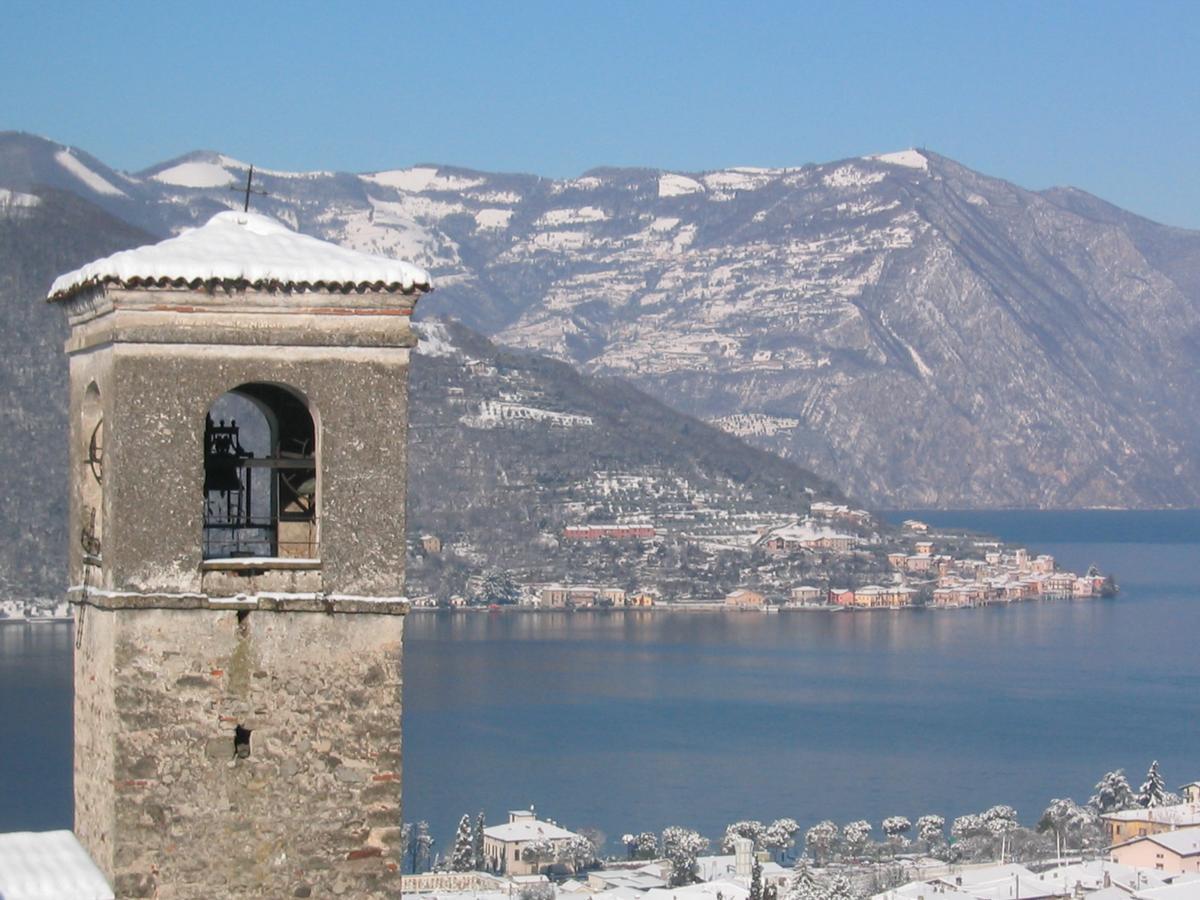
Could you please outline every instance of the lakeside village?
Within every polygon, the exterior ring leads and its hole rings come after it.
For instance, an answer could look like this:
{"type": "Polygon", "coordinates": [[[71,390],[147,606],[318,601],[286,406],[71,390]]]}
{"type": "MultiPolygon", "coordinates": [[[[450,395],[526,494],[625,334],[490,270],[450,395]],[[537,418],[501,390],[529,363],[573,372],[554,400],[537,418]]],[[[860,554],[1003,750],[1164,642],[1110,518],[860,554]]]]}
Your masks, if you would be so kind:
{"type": "Polygon", "coordinates": [[[1178,795],[1167,791],[1156,761],[1136,793],[1120,770],[1105,774],[1085,805],[1070,799],[1053,799],[1032,827],[1022,826],[1013,807],[1001,805],[948,822],[941,816],[889,817],[881,821],[878,840],[872,823],[858,820],[841,826],[825,820],[803,830],[796,820],[787,817],[770,823],[745,820],[729,824],[719,845],[683,826],[621,836],[621,855],[601,859],[606,837],[594,829],[569,830],[526,809],[510,812],[506,823],[487,827],[483,814],[462,817],[452,846],[444,858],[435,854],[427,823],[404,826],[404,894],[419,894],[430,900],[863,900],[1049,900],[1055,898],[1102,900],[1198,900],[1200,896],[1200,782],[1182,786],[1178,795]]]}
{"type": "MultiPolygon", "coordinates": [[[[932,530],[927,523],[912,519],[904,521],[899,531],[881,536],[872,513],[846,505],[817,501],[806,516],[781,523],[757,524],[745,547],[765,563],[752,569],[757,581],[713,597],[667,596],[658,588],[633,589],[617,584],[522,583],[508,572],[468,578],[466,595],[414,597],[415,608],[495,608],[507,606],[549,610],[665,608],[691,610],[866,610],[917,607],[964,608],[1031,600],[1085,599],[1116,594],[1116,582],[1093,567],[1083,574],[1060,570],[1052,555],[1033,555],[1024,547],[1009,547],[994,539],[932,530]],[[806,561],[811,572],[865,568],[873,580],[880,580],[879,569],[860,565],[863,559],[885,561],[890,583],[839,584],[827,579],[802,584],[788,583],[786,564],[806,561]]],[[[651,547],[662,535],[651,522],[569,525],[562,530],[562,542],[580,546],[635,542],[651,547]]],[[[439,537],[425,534],[420,540],[421,552],[435,554],[443,551],[439,537]]]]}

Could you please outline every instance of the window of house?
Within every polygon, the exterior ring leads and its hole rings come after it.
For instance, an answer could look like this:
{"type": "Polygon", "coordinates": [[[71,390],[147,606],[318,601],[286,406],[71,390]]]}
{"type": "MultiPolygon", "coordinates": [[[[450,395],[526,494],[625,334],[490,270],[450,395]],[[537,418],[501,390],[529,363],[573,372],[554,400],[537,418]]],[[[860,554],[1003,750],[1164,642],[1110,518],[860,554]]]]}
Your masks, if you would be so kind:
{"type": "Polygon", "coordinates": [[[297,391],[276,384],[254,383],[239,385],[213,402],[206,416],[203,449],[204,470],[203,559],[210,560],[257,558],[302,561],[318,559],[318,429],[308,403],[297,391]]]}

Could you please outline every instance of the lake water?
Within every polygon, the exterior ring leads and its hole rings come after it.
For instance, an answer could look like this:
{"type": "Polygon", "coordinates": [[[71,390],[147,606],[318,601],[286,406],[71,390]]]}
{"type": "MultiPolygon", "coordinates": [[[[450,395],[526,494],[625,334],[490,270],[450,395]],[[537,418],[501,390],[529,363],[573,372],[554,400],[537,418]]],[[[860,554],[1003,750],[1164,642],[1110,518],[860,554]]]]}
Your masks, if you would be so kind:
{"type": "MultiPolygon", "coordinates": [[[[928,522],[971,526],[1052,554],[1077,571],[1094,562],[1117,575],[1123,591],[1117,599],[1031,603],[971,610],[852,613],[495,613],[413,614],[408,621],[405,668],[405,804],[409,820],[427,819],[444,847],[461,813],[485,810],[493,823],[508,809],[529,805],[570,827],[597,826],[615,842],[622,832],[685,824],[716,838],[732,819],[791,816],[803,823],[937,812],[949,817],[1008,802],[1030,823],[1052,797],[1068,795],[1085,801],[1101,773],[1123,766],[1136,785],[1154,757],[1173,786],[1199,777],[1200,670],[1195,663],[1200,623],[1200,511],[1162,513],[921,513],[928,522]]],[[[70,640],[68,628],[0,628],[0,830],[70,826],[70,640]]]]}

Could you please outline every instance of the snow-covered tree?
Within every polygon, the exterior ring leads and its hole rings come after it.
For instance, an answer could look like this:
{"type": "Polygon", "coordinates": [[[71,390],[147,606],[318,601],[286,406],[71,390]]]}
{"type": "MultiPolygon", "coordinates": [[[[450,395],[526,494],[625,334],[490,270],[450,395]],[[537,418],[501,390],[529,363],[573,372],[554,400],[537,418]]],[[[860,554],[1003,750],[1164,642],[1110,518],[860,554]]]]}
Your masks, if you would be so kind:
{"type": "Polygon", "coordinates": [[[517,604],[520,599],[520,587],[512,573],[502,570],[493,570],[486,575],[478,592],[474,599],[479,603],[505,605],[517,604]]]}
{"type": "Polygon", "coordinates": [[[846,876],[838,873],[826,882],[822,896],[825,900],[857,900],[857,896],[846,876]]]}
{"type": "Polygon", "coordinates": [[[926,852],[931,852],[934,847],[944,842],[945,821],[944,817],[934,814],[928,814],[918,818],[916,825],[917,838],[924,843],[926,852]]]}
{"type": "Polygon", "coordinates": [[[834,822],[825,820],[809,828],[805,834],[805,845],[812,852],[815,863],[819,866],[828,861],[830,854],[838,836],[838,828],[834,822]]]}
{"type": "Polygon", "coordinates": [[[870,823],[864,820],[859,820],[845,824],[842,830],[842,836],[850,853],[856,856],[861,853],[870,837],[872,827],[870,823]]]}
{"type": "Polygon", "coordinates": [[[577,872],[593,864],[597,855],[597,849],[591,840],[581,834],[577,834],[566,840],[558,842],[556,849],[556,860],[571,867],[572,871],[577,872]]]}
{"type": "Polygon", "coordinates": [[[762,869],[761,864],[756,857],[753,863],[750,882],[748,900],[763,900],[762,869]]]}
{"type": "Polygon", "coordinates": [[[890,844],[895,848],[899,848],[906,842],[904,835],[912,829],[912,824],[908,818],[901,816],[892,816],[882,820],[881,827],[890,844]]]}
{"type": "Polygon", "coordinates": [[[466,872],[474,870],[475,866],[473,833],[470,816],[465,814],[461,818],[456,833],[450,863],[451,870],[457,872],[466,872]]]}
{"type": "Polygon", "coordinates": [[[699,854],[705,851],[709,845],[709,841],[696,832],[679,826],[671,826],[662,831],[661,844],[663,855],[668,859],[672,868],[670,882],[672,886],[682,886],[694,882],[696,874],[696,860],[699,854]]]}
{"type": "Polygon", "coordinates": [[[540,872],[542,866],[554,862],[557,857],[555,843],[548,838],[540,837],[529,841],[521,851],[523,860],[532,864],[535,873],[540,872]]]}
{"type": "Polygon", "coordinates": [[[604,851],[607,839],[606,833],[596,827],[588,826],[579,828],[577,832],[589,842],[593,849],[593,859],[599,859],[602,852],[604,851]]]}
{"type": "Polygon", "coordinates": [[[766,835],[766,828],[761,821],[753,820],[741,820],[727,826],[721,846],[722,852],[731,854],[734,850],[734,839],[738,837],[746,838],[751,840],[755,851],[761,849],[766,835]]]}
{"type": "Polygon", "coordinates": [[[474,868],[479,871],[485,871],[487,867],[484,849],[484,840],[485,818],[484,812],[480,811],[474,823],[472,835],[472,848],[474,860],[474,868]]]}
{"type": "Polygon", "coordinates": [[[410,871],[414,873],[425,870],[431,862],[433,849],[435,842],[429,830],[428,822],[421,820],[410,828],[410,834],[407,847],[410,865],[410,871]]]}
{"type": "Polygon", "coordinates": [[[643,832],[638,834],[628,833],[622,836],[622,842],[626,849],[629,859],[653,859],[658,853],[658,836],[652,832],[643,832]]]}
{"type": "Polygon", "coordinates": [[[1017,813],[1013,807],[1005,805],[996,805],[982,813],[981,817],[989,833],[1000,841],[1000,861],[1004,862],[1010,834],[1018,828],[1017,813]]]}
{"type": "Polygon", "coordinates": [[[774,821],[766,828],[764,839],[764,847],[775,854],[777,858],[783,858],[786,854],[795,844],[795,836],[799,830],[799,824],[792,818],[782,818],[774,821]]]}
{"type": "Polygon", "coordinates": [[[1061,858],[1063,851],[1073,844],[1077,847],[1082,847],[1084,831],[1094,822],[1095,813],[1087,807],[1081,807],[1072,799],[1053,799],[1044,812],[1037,825],[1037,831],[1041,833],[1054,833],[1057,857],[1061,858]]]}
{"type": "Polygon", "coordinates": [[[820,886],[817,879],[809,867],[807,857],[801,856],[796,863],[782,900],[821,900],[822,896],[820,886]]]}
{"type": "Polygon", "coordinates": [[[1151,764],[1146,776],[1146,780],[1140,787],[1137,798],[1138,805],[1144,808],[1153,808],[1164,804],[1167,792],[1164,781],[1159,771],[1158,763],[1155,759],[1151,764]]]}
{"type": "Polygon", "coordinates": [[[399,841],[399,855],[401,860],[408,858],[409,852],[409,848],[412,842],[413,834],[413,828],[411,823],[403,823],[401,827],[399,841]]]}
{"type": "Polygon", "coordinates": [[[1124,810],[1131,808],[1138,803],[1122,769],[1113,771],[1106,773],[1096,785],[1094,789],[1096,793],[1089,799],[1089,805],[1101,815],[1124,810]]]}
{"type": "Polygon", "coordinates": [[[951,828],[951,835],[957,840],[964,840],[988,834],[988,828],[982,817],[977,814],[967,814],[954,819],[951,828]]]}

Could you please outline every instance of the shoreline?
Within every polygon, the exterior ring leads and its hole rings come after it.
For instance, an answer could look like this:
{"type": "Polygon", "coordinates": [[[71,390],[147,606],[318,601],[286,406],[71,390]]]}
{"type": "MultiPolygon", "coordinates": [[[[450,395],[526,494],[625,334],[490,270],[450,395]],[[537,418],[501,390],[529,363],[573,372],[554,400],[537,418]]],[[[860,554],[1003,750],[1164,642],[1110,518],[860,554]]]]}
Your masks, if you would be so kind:
{"type": "Polygon", "coordinates": [[[664,613],[725,613],[743,615],[793,613],[851,613],[892,613],[926,611],[938,612],[1013,606],[1038,603],[1085,602],[1116,599],[1116,595],[1108,596],[1096,596],[1087,597],[1044,597],[951,606],[917,605],[894,607],[869,607],[826,605],[769,606],[762,608],[731,608],[719,602],[707,603],[663,604],[650,607],[566,607],[544,608],[516,605],[494,606],[411,606],[411,613],[455,613],[470,614],[493,613],[548,614],[576,613],[627,614],[664,613]]]}

